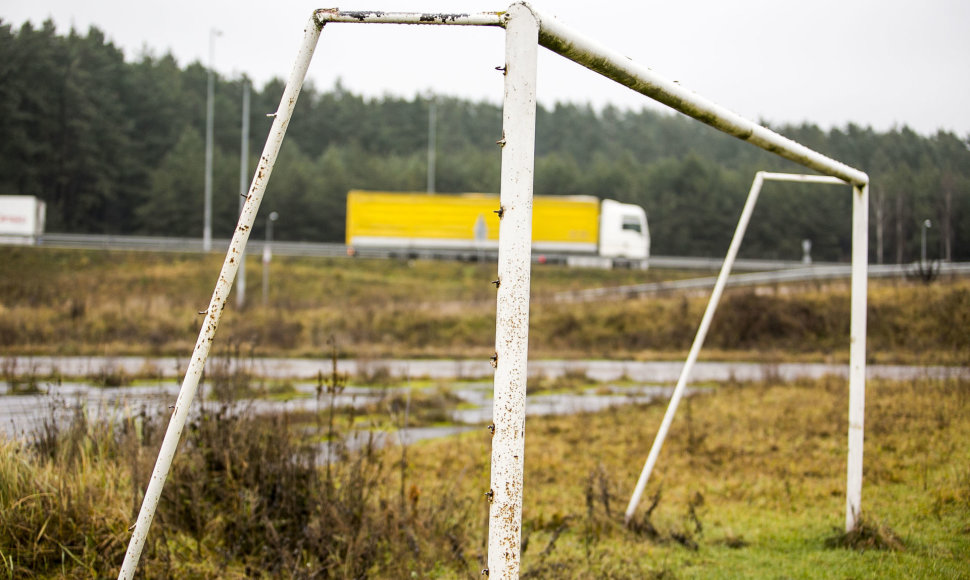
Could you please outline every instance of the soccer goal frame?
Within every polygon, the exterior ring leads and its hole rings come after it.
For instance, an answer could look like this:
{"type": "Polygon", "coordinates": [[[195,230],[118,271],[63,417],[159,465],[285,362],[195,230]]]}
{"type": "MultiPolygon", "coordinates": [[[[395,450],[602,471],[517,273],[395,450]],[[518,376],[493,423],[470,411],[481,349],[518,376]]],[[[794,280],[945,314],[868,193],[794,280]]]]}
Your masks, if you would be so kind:
{"type": "MultiPolygon", "coordinates": [[[[519,575],[525,430],[525,412],[530,294],[532,205],[535,140],[537,51],[540,45],[640,93],[715,128],[820,173],[843,180],[854,187],[852,310],[851,398],[857,399],[864,388],[868,175],[769,130],[698,95],[520,2],[501,12],[462,14],[316,10],[311,16],[252,181],[213,293],[136,521],[118,578],[129,579],[134,575],[166,479],[237,271],[322,29],[329,23],[371,23],[499,27],[506,30],[504,70],[505,74],[500,199],[496,211],[500,218],[496,316],[494,396],[490,488],[482,492],[490,503],[487,566],[483,573],[496,578],[515,578],[519,575]]],[[[862,423],[850,417],[850,435],[857,431],[861,450],[862,423]]],[[[847,511],[858,514],[857,503],[847,511]]],[[[855,527],[854,516],[846,526],[855,527]]]]}
{"type": "MultiPolygon", "coordinates": [[[[654,441],[625,512],[625,520],[628,524],[633,517],[657,460],[712,321],[764,183],[768,181],[794,182],[807,184],[850,185],[840,178],[828,176],[768,172],[762,171],[756,173],[712,293],[654,441]]],[[[863,443],[865,361],[865,298],[867,285],[866,260],[859,262],[856,258],[859,242],[855,234],[865,233],[867,238],[867,225],[856,221],[866,219],[867,210],[860,215],[859,204],[866,206],[865,200],[856,195],[853,214],[853,264],[851,273],[852,317],[850,324],[850,386],[846,505],[846,531],[852,530],[857,522],[861,500],[863,443]],[[861,305],[856,302],[860,294],[863,298],[861,305]]]]}

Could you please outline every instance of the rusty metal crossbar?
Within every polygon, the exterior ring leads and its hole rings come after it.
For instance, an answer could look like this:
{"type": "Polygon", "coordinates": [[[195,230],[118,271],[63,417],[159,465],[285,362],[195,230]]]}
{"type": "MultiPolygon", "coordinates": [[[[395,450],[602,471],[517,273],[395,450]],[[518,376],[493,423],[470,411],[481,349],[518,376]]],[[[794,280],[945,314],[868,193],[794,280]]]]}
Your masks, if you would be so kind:
{"type": "MultiPolygon", "coordinates": [[[[532,198],[536,104],[536,50],[540,45],[715,128],[816,171],[852,183],[857,193],[854,214],[866,214],[868,176],[731,112],[599,44],[520,1],[505,11],[467,14],[315,10],[305,28],[304,37],[266,143],[217,282],[157,460],[119,574],[119,580],[133,577],[166,479],[235,276],[322,29],[327,23],[371,23],[428,25],[489,26],[506,28],[505,97],[503,112],[502,167],[499,214],[501,219],[498,268],[494,414],[491,488],[486,495],[490,501],[488,568],[483,572],[498,579],[518,577],[521,518],[531,247],[532,198]]],[[[866,232],[867,222],[856,220],[853,232],[853,264],[861,264],[861,277],[853,270],[852,375],[864,374],[866,232]],[[862,317],[855,315],[861,300],[862,317]],[[861,347],[856,345],[861,332],[861,347]]],[[[851,426],[858,423],[858,442],[861,447],[861,420],[850,416],[850,448],[855,436],[851,426]]],[[[851,399],[859,396],[850,381],[851,399]]],[[[857,476],[861,485],[861,455],[857,476]]],[[[850,481],[856,476],[850,463],[850,481]]],[[[858,504],[848,509],[857,514],[858,504]]]]}

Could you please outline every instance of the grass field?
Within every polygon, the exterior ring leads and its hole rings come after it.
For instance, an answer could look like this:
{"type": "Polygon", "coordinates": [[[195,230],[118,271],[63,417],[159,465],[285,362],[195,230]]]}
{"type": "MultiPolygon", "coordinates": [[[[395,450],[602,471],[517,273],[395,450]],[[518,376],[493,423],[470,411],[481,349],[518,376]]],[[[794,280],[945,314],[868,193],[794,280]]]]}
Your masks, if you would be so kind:
{"type": "MultiPolygon", "coordinates": [[[[633,524],[626,527],[621,516],[662,416],[664,404],[631,405],[599,413],[529,418],[527,425],[522,571],[526,578],[968,578],[970,569],[970,381],[958,378],[868,382],[862,528],[856,538],[843,536],[847,384],[839,378],[785,382],[767,377],[762,382],[712,384],[705,394],[685,399],[633,524]]],[[[490,443],[486,429],[405,447],[336,449],[337,461],[319,466],[319,442],[334,441],[362,421],[393,429],[405,422],[400,400],[392,398],[362,411],[342,409],[270,417],[231,413],[217,403],[188,425],[140,566],[145,578],[480,578],[485,559],[490,443]]],[[[343,354],[374,360],[387,356],[489,356],[494,330],[494,265],[425,262],[277,259],[267,308],[256,302],[242,313],[229,307],[215,347],[257,355],[328,356],[334,340],[343,354]]],[[[70,419],[52,414],[27,440],[0,440],[0,573],[10,578],[98,578],[116,575],[168,417],[118,411],[114,423],[90,423],[78,408],[70,419]]],[[[189,354],[220,262],[216,257],[2,248],[0,258],[0,346],[3,354],[189,354]]],[[[707,298],[690,294],[576,305],[544,301],[555,290],[656,280],[690,273],[577,271],[536,267],[530,351],[533,357],[680,358],[688,347],[707,298]]],[[[708,357],[776,362],[788,360],[845,361],[848,349],[848,286],[840,282],[728,292],[710,335],[708,357]]],[[[872,361],[966,365],[970,358],[970,283],[945,279],[929,286],[896,280],[871,284],[868,352],[872,361]]],[[[414,398],[415,420],[434,422],[440,394],[429,389],[414,398]]]]}

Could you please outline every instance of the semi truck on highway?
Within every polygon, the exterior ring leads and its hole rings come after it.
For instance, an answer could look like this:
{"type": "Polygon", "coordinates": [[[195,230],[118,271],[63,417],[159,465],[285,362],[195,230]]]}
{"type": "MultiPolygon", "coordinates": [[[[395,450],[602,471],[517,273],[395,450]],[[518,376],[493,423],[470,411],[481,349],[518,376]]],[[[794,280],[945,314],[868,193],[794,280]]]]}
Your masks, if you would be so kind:
{"type": "Polygon", "coordinates": [[[37,243],[39,237],[43,234],[46,214],[46,206],[44,202],[33,196],[7,195],[9,196],[0,196],[0,243],[11,244],[23,244],[32,245],[37,243]]]}
{"type": "MultiPolygon", "coordinates": [[[[496,255],[498,247],[499,218],[495,210],[499,209],[499,195],[478,193],[446,194],[408,192],[388,192],[353,190],[348,193],[346,213],[346,242],[349,252],[368,249],[397,252],[403,255],[448,255],[471,258],[496,255]]],[[[646,212],[639,206],[584,195],[580,196],[535,196],[533,206],[533,255],[538,260],[561,262],[576,266],[607,267],[619,265],[646,268],[649,260],[650,240],[646,212]]]]}

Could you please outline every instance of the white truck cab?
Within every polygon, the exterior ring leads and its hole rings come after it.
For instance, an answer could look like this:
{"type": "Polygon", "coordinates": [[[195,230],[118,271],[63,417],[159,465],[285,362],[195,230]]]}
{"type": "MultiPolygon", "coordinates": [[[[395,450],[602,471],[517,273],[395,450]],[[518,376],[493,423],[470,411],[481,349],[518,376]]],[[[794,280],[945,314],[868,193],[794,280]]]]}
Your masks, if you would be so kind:
{"type": "Polygon", "coordinates": [[[622,203],[608,199],[601,202],[599,253],[600,257],[619,258],[628,260],[632,262],[641,261],[644,268],[649,257],[650,247],[650,238],[646,213],[642,207],[635,205],[622,203]]]}

